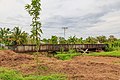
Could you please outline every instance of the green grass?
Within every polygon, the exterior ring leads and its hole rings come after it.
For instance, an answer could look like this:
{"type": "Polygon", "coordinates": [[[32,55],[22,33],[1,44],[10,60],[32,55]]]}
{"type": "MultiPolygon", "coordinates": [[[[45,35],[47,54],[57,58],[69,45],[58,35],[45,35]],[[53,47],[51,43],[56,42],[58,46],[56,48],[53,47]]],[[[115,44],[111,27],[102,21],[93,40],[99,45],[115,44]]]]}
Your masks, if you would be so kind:
{"type": "Polygon", "coordinates": [[[75,56],[79,56],[81,54],[77,53],[65,53],[63,54],[59,54],[55,55],[55,57],[61,60],[69,60],[73,58],[75,56]]]}
{"type": "Polygon", "coordinates": [[[4,68],[1,68],[0,66],[0,80],[24,80],[23,76],[18,72],[16,71],[4,68]]]}
{"type": "Polygon", "coordinates": [[[65,51],[59,52],[57,52],[56,56],[55,54],[55,58],[62,60],[69,60],[76,56],[80,56],[81,54],[77,52],[73,49],[71,49],[67,52],[63,52],[65,51]]]}
{"type": "Polygon", "coordinates": [[[55,75],[43,76],[31,76],[25,77],[25,80],[66,80],[66,76],[61,75],[57,74],[53,74],[55,75]]]}
{"type": "Polygon", "coordinates": [[[0,47],[0,50],[6,50],[4,48],[0,47]]]}
{"type": "Polygon", "coordinates": [[[102,56],[115,57],[120,57],[120,50],[116,50],[118,51],[105,52],[99,52],[98,54],[98,52],[87,54],[85,55],[90,56],[102,56]]]}
{"type": "Polygon", "coordinates": [[[0,67],[0,80],[66,80],[66,76],[58,74],[56,74],[45,76],[35,76],[31,75],[27,76],[24,76],[17,71],[4,68],[0,67]]]}

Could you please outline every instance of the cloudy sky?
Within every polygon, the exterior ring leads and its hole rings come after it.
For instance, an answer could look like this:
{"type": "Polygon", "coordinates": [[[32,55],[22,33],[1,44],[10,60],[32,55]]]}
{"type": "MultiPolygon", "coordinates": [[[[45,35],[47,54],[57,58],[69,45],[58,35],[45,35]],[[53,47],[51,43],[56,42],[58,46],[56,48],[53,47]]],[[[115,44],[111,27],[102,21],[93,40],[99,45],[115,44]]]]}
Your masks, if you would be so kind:
{"type": "MultiPolygon", "coordinates": [[[[106,35],[104,36],[114,35],[119,38],[120,38],[120,0],[42,0],[41,5],[42,3],[41,19],[43,34],[42,33],[42,38],[49,38],[52,36],[50,35],[64,36],[62,27],[68,27],[68,29],[66,31],[66,39],[68,36],[72,36],[76,35],[78,37],[84,37],[93,36],[106,35]]],[[[16,26],[20,26],[21,28],[22,29],[28,32],[30,32],[30,30],[31,18],[27,12],[26,13],[24,6],[26,5],[24,4],[30,3],[31,0],[0,0],[0,27],[8,27],[12,29],[12,28],[16,26]]]]}

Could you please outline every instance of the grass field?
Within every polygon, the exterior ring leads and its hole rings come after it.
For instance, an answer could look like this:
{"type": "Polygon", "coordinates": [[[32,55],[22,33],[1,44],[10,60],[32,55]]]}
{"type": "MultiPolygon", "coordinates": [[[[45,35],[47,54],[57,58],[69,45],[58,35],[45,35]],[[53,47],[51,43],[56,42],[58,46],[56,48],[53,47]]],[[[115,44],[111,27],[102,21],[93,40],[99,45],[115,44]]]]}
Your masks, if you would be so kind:
{"type": "Polygon", "coordinates": [[[34,76],[32,75],[24,76],[20,73],[17,71],[5,68],[1,67],[0,68],[0,80],[66,80],[66,77],[62,75],[59,74],[55,74],[46,76],[34,76]]]}
{"type": "Polygon", "coordinates": [[[82,55],[89,56],[97,56],[110,57],[120,57],[120,49],[116,49],[118,50],[107,52],[94,52],[87,54],[85,54],[74,52],[69,53],[69,52],[60,53],[60,52],[56,55],[54,56],[58,59],[63,60],[69,60],[76,56],[84,56],[82,55]]]}
{"type": "Polygon", "coordinates": [[[80,54],[78,53],[74,53],[70,54],[59,54],[55,55],[56,58],[62,60],[69,60],[76,56],[80,56],[80,54]]]}
{"type": "MultiPolygon", "coordinates": [[[[80,53],[74,53],[74,51],[67,53],[66,52],[57,54],[59,56],[57,57],[62,57],[62,60],[58,60],[58,59],[52,57],[48,57],[41,55],[39,55],[39,61],[40,59],[39,68],[39,72],[40,76],[36,75],[36,70],[38,66],[37,64],[36,66],[36,62],[34,59],[34,55],[26,54],[19,54],[14,52],[10,50],[0,50],[0,80],[111,80],[119,80],[120,68],[119,70],[120,64],[120,58],[114,57],[104,57],[88,56],[93,53],[89,53],[89,55],[83,54],[82,57],[80,53]],[[105,77],[104,75],[105,73],[105,77]],[[75,57],[76,56],[78,57],[75,57]],[[67,61],[64,61],[65,60],[67,61]]],[[[115,51],[111,52],[101,52],[104,54],[109,53],[113,54],[113,53],[118,55],[119,51],[115,51]]],[[[100,53],[95,53],[98,54],[100,53]]]]}
{"type": "Polygon", "coordinates": [[[98,52],[87,54],[85,55],[88,56],[102,56],[115,57],[120,57],[120,50],[116,51],[106,52],[99,52],[98,54],[98,52]]]}

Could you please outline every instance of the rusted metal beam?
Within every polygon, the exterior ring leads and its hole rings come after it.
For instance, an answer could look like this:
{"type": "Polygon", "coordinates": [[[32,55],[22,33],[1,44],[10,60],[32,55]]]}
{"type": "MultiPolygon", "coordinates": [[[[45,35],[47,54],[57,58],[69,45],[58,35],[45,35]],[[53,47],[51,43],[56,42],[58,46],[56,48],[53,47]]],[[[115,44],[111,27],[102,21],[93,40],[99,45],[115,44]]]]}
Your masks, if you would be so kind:
{"type": "MultiPolygon", "coordinates": [[[[108,46],[108,44],[41,44],[39,47],[39,52],[43,52],[54,51],[61,51],[59,50],[64,49],[64,51],[68,51],[69,49],[73,49],[77,50],[80,49],[84,50],[88,49],[89,50],[93,50],[94,49],[95,50],[101,48],[102,49],[106,49],[104,48],[108,46]]],[[[14,51],[19,53],[20,51],[20,53],[25,52],[36,52],[35,47],[37,46],[33,44],[25,44],[23,45],[9,46],[7,47],[10,49],[14,50],[14,51]]]]}

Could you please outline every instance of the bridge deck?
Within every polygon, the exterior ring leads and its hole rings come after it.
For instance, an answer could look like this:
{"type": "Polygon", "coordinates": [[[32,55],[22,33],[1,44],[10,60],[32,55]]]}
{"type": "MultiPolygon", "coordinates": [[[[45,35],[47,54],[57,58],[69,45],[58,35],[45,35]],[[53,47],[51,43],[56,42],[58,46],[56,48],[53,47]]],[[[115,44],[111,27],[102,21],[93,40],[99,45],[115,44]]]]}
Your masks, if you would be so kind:
{"type": "MultiPolygon", "coordinates": [[[[39,46],[39,50],[37,51],[41,52],[56,51],[62,51],[60,50],[68,51],[70,49],[76,49],[74,50],[79,49],[84,49],[82,50],[87,49],[92,50],[101,49],[105,49],[106,46],[107,48],[107,44],[42,44],[39,46]]],[[[36,45],[26,44],[28,45],[20,45],[12,46],[8,46],[8,48],[14,50],[16,52],[22,52],[20,53],[25,52],[36,52],[36,45]]]]}

